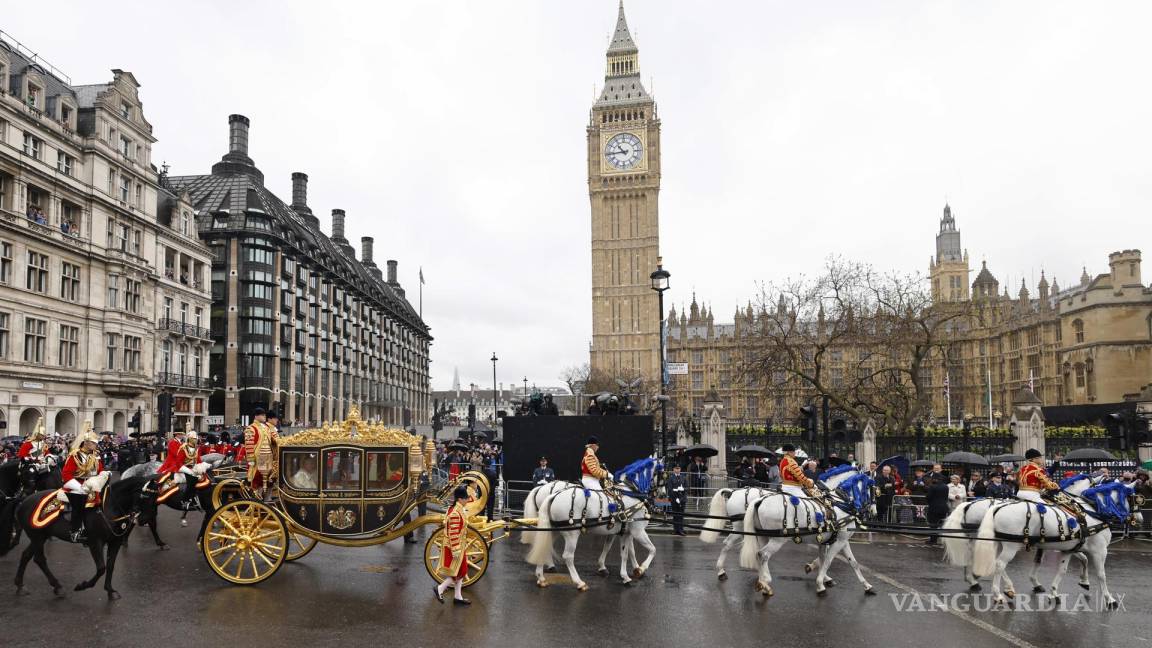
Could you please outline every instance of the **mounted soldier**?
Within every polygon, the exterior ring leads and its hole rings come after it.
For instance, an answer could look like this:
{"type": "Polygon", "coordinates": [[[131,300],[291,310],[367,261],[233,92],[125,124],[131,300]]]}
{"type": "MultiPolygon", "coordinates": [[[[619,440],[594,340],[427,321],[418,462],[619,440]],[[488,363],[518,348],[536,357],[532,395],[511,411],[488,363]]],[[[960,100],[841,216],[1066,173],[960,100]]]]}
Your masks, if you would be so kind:
{"type": "Polygon", "coordinates": [[[98,493],[107,482],[109,473],[105,471],[98,453],[99,437],[91,431],[91,423],[86,423],[84,431],[77,436],[72,446],[72,450],[62,468],[63,487],[71,508],[71,524],[70,541],[77,543],[87,542],[84,532],[85,507],[89,498],[98,493]]]}
{"type": "Polygon", "coordinates": [[[1040,451],[1034,449],[1030,449],[1024,454],[1027,461],[1021,468],[1018,476],[1019,488],[1016,498],[1043,504],[1045,499],[1042,494],[1052,495],[1060,492],[1060,486],[1050,479],[1045,469],[1045,459],[1040,451]]]}
{"type": "Polygon", "coordinates": [[[23,492],[29,494],[36,490],[35,484],[38,476],[49,472],[54,466],[57,459],[50,451],[50,444],[46,437],[44,419],[40,417],[35,428],[24,441],[18,451],[17,455],[20,460],[19,469],[20,481],[23,492]]]}
{"type": "Polygon", "coordinates": [[[170,441],[167,457],[157,472],[161,475],[172,475],[173,483],[184,484],[184,489],[182,498],[183,508],[188,509],[196,499],[195,492],[197,483],[210,466],[202,461],[203,447],[198,447],[198,438],[196,433],[191,431],[191,424],[189,421],[186,431],[177,433],[184,440],[174,439],[170,441]]]}

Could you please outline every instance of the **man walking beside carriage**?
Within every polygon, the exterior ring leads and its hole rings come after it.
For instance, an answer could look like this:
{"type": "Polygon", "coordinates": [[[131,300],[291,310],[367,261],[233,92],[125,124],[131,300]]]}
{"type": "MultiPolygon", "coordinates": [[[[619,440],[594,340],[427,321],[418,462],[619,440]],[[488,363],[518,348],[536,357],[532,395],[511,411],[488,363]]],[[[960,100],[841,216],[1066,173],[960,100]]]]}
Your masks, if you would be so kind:
{"type": "Polygon", "coordinates": [[[462,588],[468,572],[468,565],[465,552],[466,522],[467,518],[465,507],[471,496],[466,485],[456,486],[453,505],[445,515],[444,527],[446,536],[446,543],[443,549],[439,568],[442,573],[448,574],[447,578],[434,588],[434,593],[439,602],[444,603],[444,592],[450,587],[455,588],[454,605],[470,605],[471,601],[462,597],[462,588]]]}
{"type": "Polygon", "coordinates": [[[278,433],[276,427],[269,423],[266,411],[259,407],[254,410],[252,423],[244,429],[244,457],[248,465],[247,478],[253,489],[261,493],[275,480],[275,446],[278,440],[278,433]]]}

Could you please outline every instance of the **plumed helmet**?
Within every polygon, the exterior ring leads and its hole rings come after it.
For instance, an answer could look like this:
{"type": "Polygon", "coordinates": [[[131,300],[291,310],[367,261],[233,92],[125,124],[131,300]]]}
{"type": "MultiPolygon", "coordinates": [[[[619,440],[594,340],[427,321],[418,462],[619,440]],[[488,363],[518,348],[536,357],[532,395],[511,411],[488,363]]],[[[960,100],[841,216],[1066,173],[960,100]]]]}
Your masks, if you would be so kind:
{"type": "Polygon", "coordinates": [[[1033,448],[1026,451],[1025,458],[1029,460],[1043,456],[1041,452],[1033,448]]]}
{"type": "Polygon", "coordinates": [[[73,443],[71,449],[73,452],[79,450],[85,442],[91,442],[95,444],[99,444],[99,436],[90,430],[85,430],[78,434],[73,443]]]}
{"type": "Polygon", "coordinates": [[[36,425],[27,438],[28,441],[38,441],[46,438],[46,432],[43,417],[40,417],[36,425]]]}
{"type": "Polygon", "coordinates": [[[195,445],[198,441],[198,436],[194,431],[190,431],[186,433],[185,444],[190,445],[195,445]]]}

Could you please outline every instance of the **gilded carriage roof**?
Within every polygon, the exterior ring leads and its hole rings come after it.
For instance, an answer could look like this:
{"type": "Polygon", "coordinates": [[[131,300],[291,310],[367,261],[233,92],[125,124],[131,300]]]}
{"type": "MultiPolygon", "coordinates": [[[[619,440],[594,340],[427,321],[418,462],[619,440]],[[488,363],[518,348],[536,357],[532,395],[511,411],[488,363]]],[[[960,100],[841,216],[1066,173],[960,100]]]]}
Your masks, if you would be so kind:
{"type": "Polygon", "coordinates": [[[279,446],[308,447],[316,447],[341,444],[368,447],[397,446],[419,449],[419,437],[410,434],[399,428],[389,428],[380,423],[372,423],[362,419],[357,407],[353,406],[349,412],[348,418],[342,422],[325,423],[322,427],[305,430],[289,436],[280,437],[279,446]]]}

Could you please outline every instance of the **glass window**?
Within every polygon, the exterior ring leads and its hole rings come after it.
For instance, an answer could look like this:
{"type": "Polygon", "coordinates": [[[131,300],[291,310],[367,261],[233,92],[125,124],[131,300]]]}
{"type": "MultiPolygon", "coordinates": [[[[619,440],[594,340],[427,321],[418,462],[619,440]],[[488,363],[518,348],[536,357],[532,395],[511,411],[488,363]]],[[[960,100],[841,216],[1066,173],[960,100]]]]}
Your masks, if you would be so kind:
{"type": "Polygon", "coordinates": [[[325,453],[324,490],[360,490],[360,450],[330,450],[325,453]]]}
{"type": "Polygon", "coordinates": [[[45,352],[47,336],[47,321],[33,318],[25,318],[25,342],[24,361],[29,363],[42,364],[45,362],[45,352]]]}
{"type": "Polygon", "coordinates": [[[366,490],[389,490],[402,483],[405,479],[406,465],[406,451],[396,451],[382,452],[369,452],[367,456],[366,475],[366,490]]]}
{"type": "Polygon", "coordinates": [[[0,283],[9,284],[12,274],[12,263],[13,245],[7,242],[0,242],[0,283]]]}
{"type": "Polygon", "coordinates": [[[48,265],[49,261],[47,255],[29,251],[27,254],[27,265],[26,286],[27,290],[43,293],[47,291],[48,287],[48,265]]]}
{"type": "Polygon", "coordinates": [[[10,314],[5,312],[0,312],[0,360],[6,360],[8,356],[10,333],[10,314]]]}
{"type": "Polygon", "coordinates": [[[317,453],[305,451],[287,451],[282,454],[283,466],[280,471],[285,477],[288,486],[296,490],[305,491],[315,491],[318,487],[318,474],[317,453]]]}

